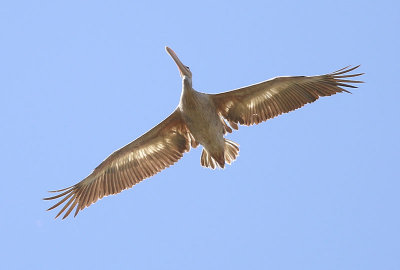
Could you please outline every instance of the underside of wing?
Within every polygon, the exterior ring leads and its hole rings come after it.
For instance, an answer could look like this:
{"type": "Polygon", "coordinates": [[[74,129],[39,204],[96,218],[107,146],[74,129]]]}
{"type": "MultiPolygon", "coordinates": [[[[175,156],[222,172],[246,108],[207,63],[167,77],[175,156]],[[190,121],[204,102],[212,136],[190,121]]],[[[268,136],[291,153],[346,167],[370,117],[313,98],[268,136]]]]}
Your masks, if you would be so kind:
{"type": "Polygon", "coordinates": [[[348,74],[359,66],[354,67],[347,67],[326,75],[314,76],[277,77],[270,80],[235,90],[218,94],[211,95],[218,110],[221,116],[227,120],[232,128],[237,129],[237,124],[248,125],[257,124],[282,114],[299,108],[318,99],[319,97],[331,95],[342,92],[350,92],[344,87],[353,88],[357,88],[353,83],[362,83],[362,81],[353,80],[348,78],[357,77],[364,73],[352,74],[348,74]]]}
{"type": "Polygon", "coordinates": [[[86,178],[77,184],[65,189],[54,191],[60,194],[47,198],[44,200],[60,199],[60,201],[47,210],[53,209],[62,204],[66,203],[56,216],[56,218],[66,210],[63,219],[67,217],[75,207],[75,216],[81,210],[107,195],[116,194],[157,173],[175,163],[182,157],[184,153],[190,150],[190,144],[195,145],[194,139],[188,130],[182,119],[180,110],[176,110],[170,116],[148,132],[134,141],[113,153],[106,159],[86,178]]]}

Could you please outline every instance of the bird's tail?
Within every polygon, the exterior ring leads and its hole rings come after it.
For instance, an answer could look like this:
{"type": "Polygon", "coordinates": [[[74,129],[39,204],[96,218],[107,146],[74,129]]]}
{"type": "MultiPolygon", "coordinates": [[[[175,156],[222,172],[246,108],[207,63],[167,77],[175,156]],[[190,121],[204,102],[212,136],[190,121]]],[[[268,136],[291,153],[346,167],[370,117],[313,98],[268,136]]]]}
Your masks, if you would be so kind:
{"type": "Polygon", "coordinates": [[[226,163],[231,164],[237,157],[239,153],[239,145],[236,143],[225,138],[225,142],[224,153],[219,157],[215,155],[213,157],[204,147],[203,149],[201,157],[201,165],[208,168],[214,169],[218,167],[220,168],[224,168],[225,164],[226,163]]]}

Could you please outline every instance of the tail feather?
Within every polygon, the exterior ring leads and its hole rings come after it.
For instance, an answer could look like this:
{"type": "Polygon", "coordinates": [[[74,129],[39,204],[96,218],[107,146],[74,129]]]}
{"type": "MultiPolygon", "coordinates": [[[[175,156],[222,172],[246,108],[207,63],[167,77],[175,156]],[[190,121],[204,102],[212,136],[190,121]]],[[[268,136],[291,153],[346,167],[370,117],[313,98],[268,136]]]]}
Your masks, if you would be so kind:
{"type": "Polygon", "coordinates": [[[204,147],[203,149],[201,157],[201,165],[208,168],[214,169],[219,167],[220,168],[224,168],[225,163],[231,164],[237,157],[239,152],[239,145],[236,143],[232,141],[225,139],[224,155],[219,158],[220,157],[214,156],[212,156],[204,147]]]}
{"type": "Polygon", "coordinates": [[[203,148],[201,156],[201,165],[204,167],[209,167],[207,168],[215,169],[217,163],[215,161],[208,152],[205,148],[203,148]]]}
{"type": "Polygon", "coordinates": [[[239,154],[239,145],[236,143],[232,141],[225,139],[225,153],[224,151],[225,161],[229,164],[230,164],[236,159],[239,154]]]}

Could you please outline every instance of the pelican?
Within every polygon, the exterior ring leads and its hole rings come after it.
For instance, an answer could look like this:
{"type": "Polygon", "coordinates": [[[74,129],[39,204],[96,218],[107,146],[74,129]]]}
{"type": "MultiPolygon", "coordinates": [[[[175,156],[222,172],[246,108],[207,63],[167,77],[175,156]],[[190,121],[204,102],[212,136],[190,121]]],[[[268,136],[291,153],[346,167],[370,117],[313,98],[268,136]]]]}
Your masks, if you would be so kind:
{"type": "Polygon", "coordinates": [[[55,218],[59,217],[64,212],[63,219],[67,217],[75,207],[75,217],[80,211],[106,196],[119,193],[124,190],[130,188],[141,181],[154,175],[177,162],[182,156],[192,148],[196,148],[199,144],[203,146],[200,162],[202,166],[213,169],[218,168],[224,168],[226,164],[230,164],[237,158],[239,151],[239,145],[231,140],[225,139],[224,135],[238,129],[238,124],[248,126],[260,123],[284,113],[297,109],[308,103],[314,102],[320,97],[333,95],[342,92],[350,92],[343,87],[358,88],[351,83],[362,83],[362,81],[353,80],[348,78],[360,76],[364,73],[348,74],[360,66],[351,67],[349,66],[328,74],[315,76],[292,76],[278,77],[256,84],[217,94],[208,94],[196,91],[192,86],[192,73],[188,66],[184,65],[173,50],[166,46],[166,51],[176,63],[182,80],[182,91],[178,106],[165,120],[140,137],[113,153],[94,169],[91,174],[78,183],[67,188],[54,191],[57,195],[43,199],[47,200],[60,199],[57,203],[47,210],[53,209],[65,203],[55,218]]]}

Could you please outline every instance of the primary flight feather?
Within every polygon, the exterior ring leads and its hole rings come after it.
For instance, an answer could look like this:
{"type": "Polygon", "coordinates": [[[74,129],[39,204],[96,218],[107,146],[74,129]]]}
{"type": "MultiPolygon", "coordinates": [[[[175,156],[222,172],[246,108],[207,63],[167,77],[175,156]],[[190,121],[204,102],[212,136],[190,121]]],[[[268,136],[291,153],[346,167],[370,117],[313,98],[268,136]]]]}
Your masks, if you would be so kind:
{"type": "Polygon", "coordinates": [[[314,101],[323,96],[328,96],[341,92],[349,92],[343,87],[356,88],[353,84],[363,82],[351,79],[364,73],[349,74],[359,66],[347,67],[328,74],[316,76],[300,76],[278,77],[256,84],[218,94],[208,94],[195,91],[192,87],[192,74],[188,66],[183,65],[173,50],[166,46],[166,50],[173,59],[177,65],[182,79],[182,91],[180,101],[175,111],[159,124],[143,135],[127,145],[113,153],[94,169],[92,173],[77,184],[64,189],[53,191],[56,195],[44,200],[61,199],[47,210],[53,209],[65,203],[55,218],[63,214],[63,220],[75,209],[75,216],[83,209],[89,206],[105,196],[118,193],[174,164],[192,147],[196,148],[200,143],[203,147],[200,161],[202,166],[214,169],[218,167],[224,168],[225,163],[231,164],[238,156],[239,148],[238,144],[224,138],[224,134],[238,128],[238,124],[245,125],[257,124],[279,115],[299,108],[306,104],[314,101]]]}

